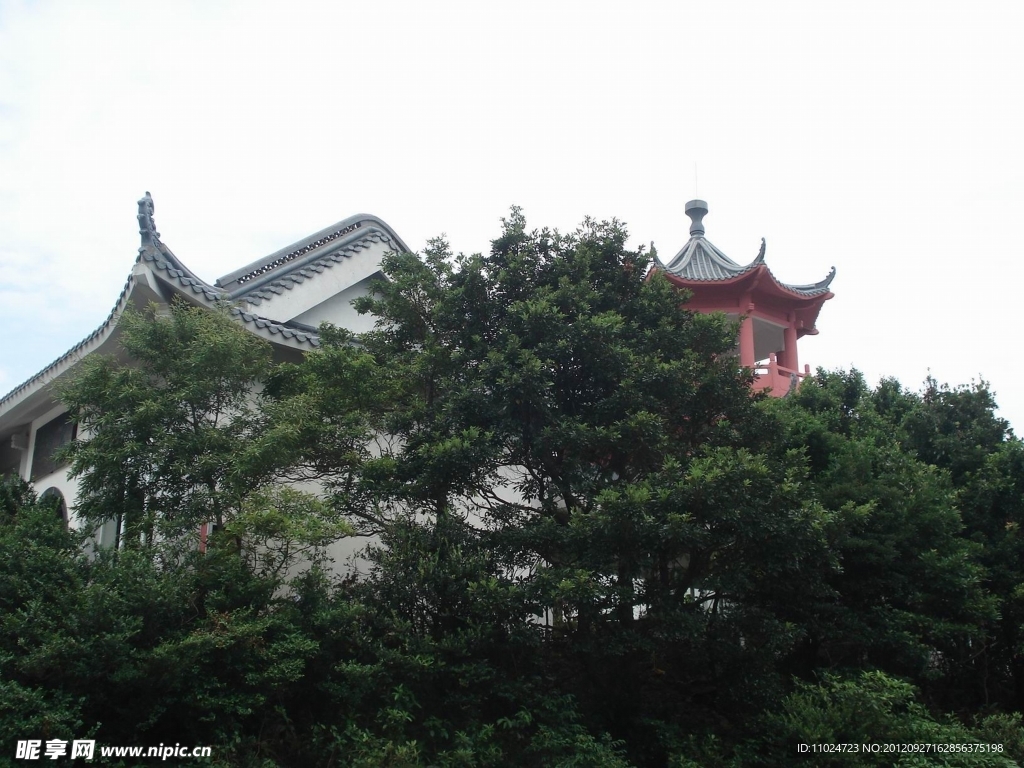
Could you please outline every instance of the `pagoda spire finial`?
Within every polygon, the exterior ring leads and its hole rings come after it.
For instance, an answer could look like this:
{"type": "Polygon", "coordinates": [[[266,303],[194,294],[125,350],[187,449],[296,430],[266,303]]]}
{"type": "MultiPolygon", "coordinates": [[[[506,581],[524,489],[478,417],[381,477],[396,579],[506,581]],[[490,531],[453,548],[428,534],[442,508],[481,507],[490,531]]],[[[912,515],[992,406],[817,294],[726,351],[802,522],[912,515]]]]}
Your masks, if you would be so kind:
{"type": "Polygon", "coordinates": [[[708,212],[708,207],[705,201],[699,199],[695,199],[686,203],[685,212],[691,219],[690,236],[703,236],[705,232],[703,222],[703,218],[708,212]]]}

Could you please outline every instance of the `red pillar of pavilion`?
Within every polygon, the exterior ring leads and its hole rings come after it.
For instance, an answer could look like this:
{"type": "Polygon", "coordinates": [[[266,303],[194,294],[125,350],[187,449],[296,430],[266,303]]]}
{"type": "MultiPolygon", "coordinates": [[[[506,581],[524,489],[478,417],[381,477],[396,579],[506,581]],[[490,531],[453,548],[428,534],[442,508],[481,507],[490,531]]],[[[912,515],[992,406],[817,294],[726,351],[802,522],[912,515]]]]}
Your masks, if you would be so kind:
{"type": "Polygon", "coordinates": [[[799,370],[798,338],[817,334],[816,320],[824,302],[834,297],[829,288],[835,274],[834,267],[825,279],[813,284],[795,285],[778,281],[765,263],[766,242],[762,239],[759,255],[748,265],[742,266],[732,260],[705,238],[703,218],[709,211],[704,200],[692,200],[686,204],[686,213],[691,218],[690,240],[668,263],[656,259],[656,270],[662,272],[671,283],[692,293],[687,308],[701,312],[722,312],[740,321],[738,352],[741,365],[753,368],[757,376],[755,388],[769,388],[772,395],[782,397],[810,373],[809,365],[799,370]]]}

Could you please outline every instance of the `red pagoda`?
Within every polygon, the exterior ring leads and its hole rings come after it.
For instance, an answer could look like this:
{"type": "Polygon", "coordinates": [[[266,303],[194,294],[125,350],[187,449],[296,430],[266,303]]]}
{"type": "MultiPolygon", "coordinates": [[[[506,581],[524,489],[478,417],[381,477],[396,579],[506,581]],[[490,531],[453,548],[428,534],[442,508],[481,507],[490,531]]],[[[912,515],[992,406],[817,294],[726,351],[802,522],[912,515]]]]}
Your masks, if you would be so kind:
{"type": "Polygon", "coordinates": [[[824,302],[834,297],[828,288],[835,275],[834,267],[823,281],[807,285],[793,285],[781,282],[774,276],[765,263],[765,242],[763,238],[758,256],[747,266],[739,265],[706,239],[703,218],[708,212],[707,202],[693,199],[686,204],[685,212],[691,218],[690,239],[668,264],[656,258],[656,269],[664,273],[671,283],[692,293],[687,308],[702,312],[721,312],[741,321],[739,336],[739,359],[743,366],[753,368],[757,376],[755,387],[759,389],[769,388],[772,395],[783,396],[798,385],[800,380],[810,374],[810,366],[799,369],[797,342],[803,335],[817,335],[816,320],[824,302]]]}

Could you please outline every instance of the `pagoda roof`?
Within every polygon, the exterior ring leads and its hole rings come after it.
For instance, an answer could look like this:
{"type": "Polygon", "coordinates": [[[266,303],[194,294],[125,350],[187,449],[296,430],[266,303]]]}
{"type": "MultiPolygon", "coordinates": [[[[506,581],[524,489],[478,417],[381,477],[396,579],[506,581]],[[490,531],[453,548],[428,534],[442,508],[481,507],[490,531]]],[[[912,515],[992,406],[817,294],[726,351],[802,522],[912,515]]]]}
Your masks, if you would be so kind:
{"type": "Polygon", "coordinates": [[[690,232],[691,238],[669,262],[665,263],[655,256],[656,266],[669,275],[679,284],[722,284],[734,282],[757,273],[767,275],[777,291],[804,298],[831,297],[829,287],[836,274],[834,266],[824,279],[812,284],[790,284],[778,280],[765,263],[766,243],[762,237],[760,251],[753,261],[746,265],[740,265],[706,239],[702,220],[707,211],[707,204],[701,200],[694,200],[687,203],[686,212],[692,220],[690,232]]]}
{"type": "Polygon", "coordinates": [[[734,261],[702,235],[694,235],[667,264],[656,257],[657,266],[667,273],[685,282],[712,283],[730,282],[753,272],[763,266],[764,270],[778,287],[790,293],[809,298],[826,294],[836,273],[834,266],[823,280],[810,284],[789,284],[777,279],[765,263],[766,243],[762,238],[761,248],[756,258],[745,266],[734,261]]]}

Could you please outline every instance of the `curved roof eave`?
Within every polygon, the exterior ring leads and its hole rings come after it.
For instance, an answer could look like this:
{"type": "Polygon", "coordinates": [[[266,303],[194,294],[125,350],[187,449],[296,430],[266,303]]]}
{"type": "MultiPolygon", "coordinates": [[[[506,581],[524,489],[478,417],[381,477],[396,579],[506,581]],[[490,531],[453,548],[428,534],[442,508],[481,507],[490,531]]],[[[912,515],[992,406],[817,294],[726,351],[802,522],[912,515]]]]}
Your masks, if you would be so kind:
{"type": "MultiPolygon", "coordinates": [[[[214,308],[241,297],[258,286],[256,282],[239,290],[226,291],[221,281],[233,282],[255,270],[266,268],[276,260],[289,257],[267,271],[275,270],[286,263],[297,262],[285,270],[273,273],[266,278],[272,280],[302,268],[310,261],[325,257],[321,247],[330,243],[332,252],[376,234],[408,253],[409,248],[391,227],[378,217],[368,214],[359,214],[347,218],[269,256],[241,268],[210,285],[185,266],[161,240],[153,219],[153,201],[148,191],[139,203],[139,220],[142,242],[132,270],[113,308],[98,328],[39,372],[0,397],[0,418],[26,399],[50,383],[85,356],[95,350],[110,338],[139,281],[138,271],[141,266],[173,294],[180,295],[191,302],[214,308]]],[[[321,346],[317,329],[296,321],[278,322],[236,306],[229,309],[231,315],[251,331],[273,343],[302,350],[321,346]]]]}
{"type": "MultiPolygon", "coordinates": [[[[229,304],[231,300],[229,295],[203,281],[182,264],[166,245],[158,241],[155,245],[156,255],[147,247],[140,248],[139,262],[151,262],[159,279],[173,291],[194,302],[200,303],[212,309],[229,304]]],[[[301,348],[305,345],[315,348],[321,346],[318,332],[310,326],[296,322],[279,322],[231,305],[228,312],[252,331],[275,343],[280,343],[284,340],[295,340],[287,345],[301,348]]]]}
{"type": "Polygon", "coordinates": [[[777,279],[766,264],[764,268],[770,278],[771,284],[778,288],[785,295],[798,297],[806,299],[816,299],[828,293],[828,299],[832,297],[829,287],[836,274],[834,266],[826,278],[814,284],[796,285],[785,283],[777,279]]]}
{"type": "MultiPolygon", "coordinates": [[[[99,348],[112,334],[122,313],[131,301],[133,292],[138,283],[136,270],[140,264],[147,269],[175,294],[180,295],[190,301],[212,308],[223,305],[228,297],[217,288],[200,279],[178,259],[164,243],[157,240],[140,248],[133,268],[113,308],[98,328],[43,369],[11,390],[0,398],[0,417],[37,391],[48,385],[87,355],[99,348]]],[[[316,329],[298,322],[281,323],[232,306],[228,312],[251,331],[273,343],[304,349],[320,347],[320,339],[316,329]]]]}
{"type": "Polygon", "coordinates": [[[100,326],[85,338],[36,374],[20,384],[0,398],[0,417],[33,393],[51,383],[82,358],[103,344],[110,336],[116,327],[118,319],[130,301],[131,291],[137,281],[133,271],[128,278],[113,308],[100,326]]]}
{"type": "Polygon", "coordinates": [[[834,279],[836,275],[836,269],[833,265],[830,270],[829,274],[822,280],[812,284],[798,285],[787,284],[777,280],[775,281],[780,285],[785,287],[791,291],[808,294],[828,292],[831,283],[834,279]]]}
{"type": "Polygon", "coordinates": [[[835,267],[825,279],[814,284],[804,285],[791,285],[778,280],[764,262],[755,261],[729,277],[720,278],[683,275],[669,270],[661,263],[658,267],[682,287],[697,288],[713,285],[720,286],[734,285],[748,281],[759,272],[762,267],[769,280],[769,284],[775,287],[781,296],[804,299],[816,299],[828,293],[828,298],[833,297],[828,288],[835,276],[835,267]]]}

